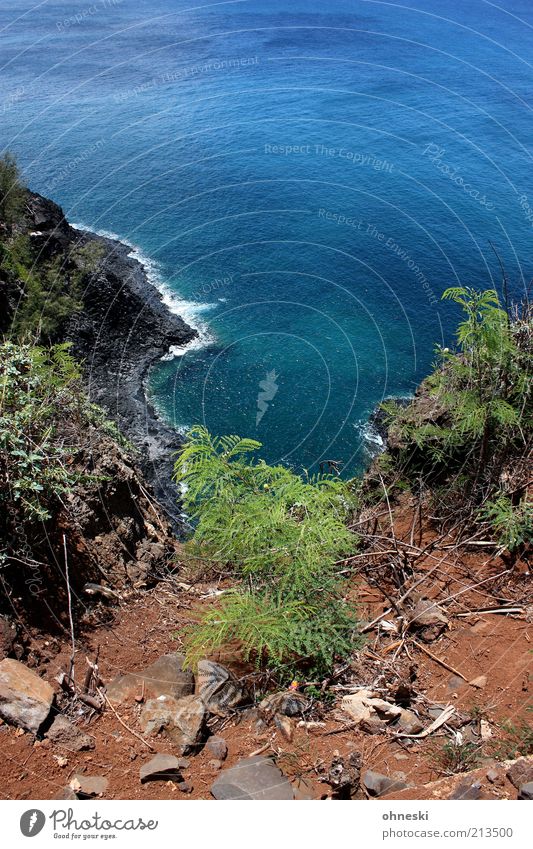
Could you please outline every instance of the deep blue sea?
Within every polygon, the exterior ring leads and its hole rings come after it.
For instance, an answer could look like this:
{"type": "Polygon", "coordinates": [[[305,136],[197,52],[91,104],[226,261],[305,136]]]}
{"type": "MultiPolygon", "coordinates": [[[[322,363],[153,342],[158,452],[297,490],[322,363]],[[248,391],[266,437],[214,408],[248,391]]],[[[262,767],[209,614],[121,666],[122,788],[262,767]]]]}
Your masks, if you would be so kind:
{"type": "Polygon", "coordinates": [[[191,0],[2,0],[0,7],[0,145],[15,152],[31,187],[61,203],[72,222],[128,240],[147,262],[169,305],[200,329],[200,341],[186,350],[175,350],[151,372],[151,390],[157,407],[180,429],[201,421],[216,433],[236,432],[264,442],[264,456],[316,471],[321,460],[335,459],[350,473],[366,464],[377,436],[366,426],[370,412],[385,396],[410,394],[432,365],[435,343],[449,342],[457,315],[439,296],[449,285],[500,286],[500,272],[491,241],[505,264],[512,291],[517,297],[533,276],[532,92],[533,12],[532,0],[329,0],[238,0],[206,3],[191,0]]]}

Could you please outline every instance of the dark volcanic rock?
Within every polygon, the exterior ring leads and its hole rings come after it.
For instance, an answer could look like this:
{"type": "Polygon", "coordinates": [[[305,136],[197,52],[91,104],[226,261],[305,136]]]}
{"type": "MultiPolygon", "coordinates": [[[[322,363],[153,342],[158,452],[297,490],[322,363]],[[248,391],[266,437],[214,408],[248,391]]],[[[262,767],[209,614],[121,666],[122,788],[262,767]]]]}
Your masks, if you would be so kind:
{"type": "Polygon", "coordinates": [[[211,787],[211,793],[217,800],[294,800],[293,788],[287,778],[271,759],[266,757],[256,756],[241,760],[234,766],[223,771],[211,787]]]}
{"type": "Polygon", "coordinates": [[[140,767],[140,779],[141,783],[145,783],[149,781],[166,780],[170,780],[182,783],[183,779],[181,772],[180,761],[181,760],[172,755],[159,753],[152,758],[149,762],[140,767]]]}
{"type": "Polygon", "coordinates": [[[55,719],[45,735],[51,742],[69,751],[80,751],[93,749],[95,745],[94,738],[84,732],[62,715],[58,715],[55,719]]]}
{"type": "Polygon", "coordinates": [[[379,796],[404,789],[408,786],[404,781],[387,776],[372,770],[367,770],[363,776],[363,783],[366,789],[371,796],[379,796]]]}
{"type": "Polygon", "coordinates": [[[87,240],[95,240],[105,249],[105,255],[98,273],[89,278],[84,295],[84,310],[74,318],[68,332],[74,344],[74,353],[85,360],[88,388],[91,399],[105,408],[141,453],[140,464],[145,475],[152,485],[157,497],[175,522],[179,515],[176,505],[178,491],[171,479],[173,468],[172,454],[181,446],[181,438],[177,432],[158,418],[147,397],[146,384],[151,365],[168,352],[170,345],[184,345],[198,334],[180,318],[172,314],[162,302],[160,294],[148,280],[143,266],[130,255],[130,248],[116,241],[86,235],[87,240]]]}
{"type": "Polygon", "coordinates": [[[41,678],[34,672],[18,661],[6,658],[0,662],[0,717],[5,720],[29,731],[36,733],[50,712],[54,696],[53,690],[49,683],[41,678]]]}
{"type": "Polygon", "coordinates": [[[518,789],[520,788],[522,784],[533,782],[533,757],[524,757],[515,761],[507,770],[507,776],[510,782],[518,789]]]}
{"type": "Polygon", "coordinates": [[[520,786],[519,791],[518,799],[523,800],[533,800],[533,782],[529,782],[520,786]]]}
{"type": "MultiPolygon", "coordinates": [[[[81,295],[82,309],[73,315],[59,336],[73,342],[73,353],[84,361],[86,386],[91,400],[101,405],[118,424],[123,432],[140,451],[140,466],[174,525],[181,526],[177,505],[178,491],[171,479],[173,461],[172,454],[181,445],[179,433],[158,418],[147,398],[145,389],[150,367],[174,345],[184,345],[198,334],[163,304],[159,291],[152,285],[142,264],[131,255],[132,248],[118,241],[75,229],[68,224],[60,207],[52,201],[30,192],[27,201],[28,216],[26,227],[38,261],[59,258],[67,276],[78,263],[78,248],[94,246],[97,256],[94,269],[84,269],[81,295]]],[[[2,292],[9,285],[0,281],[0,303],[8,301],[8,294],[2,292]]]]}
{"type": "Polygon", "coordinates": [[[481,785],[479,782],[470,783],[466,781],[461,783],[460,783],[448,797],[451,800],[478,800],[482,798],[481,785]]]}

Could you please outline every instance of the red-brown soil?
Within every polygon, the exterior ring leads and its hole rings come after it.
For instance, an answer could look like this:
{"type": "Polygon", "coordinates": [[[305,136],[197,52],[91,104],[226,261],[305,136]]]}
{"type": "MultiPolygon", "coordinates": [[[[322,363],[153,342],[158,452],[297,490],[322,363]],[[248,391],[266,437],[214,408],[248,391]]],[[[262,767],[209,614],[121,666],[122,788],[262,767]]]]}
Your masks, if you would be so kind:
{"type": "MultiPolygon", "coordinates": [[[[225,767],[260,749],[276,755],[278,764],[292,780],[305,779],[305,793],[317,799],[330,795],[330,787],[320,779],[336,753],[361,752],[363,767],[391,775],[402,772],[406,782],[415,786],[387,798],[446,798],[457,779],[443,778],[438,754],[451,733],[442,730],[420,741],[395,740],[390,729],[375,735],[350,726],[350,717],[339,709],[340,700],[351,684],[372,686],[390,697],[401,683],[412,687],[412,706],[424,713],[430,703],[450,704],[471,719],[470,730],[479,730],[480,717],[488,722],[493,736],[481,747],[479,767],[473,775],[481,780],[484,798],[516,798],[516,790],[504,777],[493,785],[485,777],[490,764],[512,755],[508,734],[501,727],[506,721],[531,723],[531,661],[533,646],[533,611],[528,563],[504,560],[489,547],[478,546],[453,548],[453,538],[443,537],[427,557],[417,558],[415,580],[437,568],[417,589],[424,597],[438,600],[449,619],[449,628],[437,639],[424,644],[419,636],[369,630],[366,643],[349,668],[329,684],[329,703],[316,705],[308,719],[320,723],[308,730],[292,720],[294,736],[289,743],[274,726],[256,728],[257,715],[246,710],[225,720],[211,720],[212,729],[225,738],[229,751],[225,767]],[[477,613],[481,608],[519,607],[517,614],[477,613]],[[479,690],[467,682],[486,675],[486,685],[479,690]]],[[[0,739],[4,755],[0,764],[0,785],[3,799],[56,798],[75,772],[104,775],[110,780],[106,799],[208,799],[217,771],[209,762],[213,756],[205,749],[192,758],[184,776],[194,789],[183,795],[172,782],[139,783],[139,768],[153,753],[122,725],[111,710],[89,716],[85,708],[79,725],[96,738],[93,752],[69,753],[3,723],[0,728],[0,739]]],[[[105,683],[117,674],[141,668],[164,653],[179,650],[181,629],[194,619],[196,605],[213,604],[213,598],[201,598],[217,581],[205,581],[185,590],[164,582],[121,601],[110,624],[97,624],[82,635],[76,656],[76,674],[83,678],[86,668],[85,656],[93,659],[99,649],[99,673],[105,683]]],[[[381,589],[391,596],[383,558],[377,557],[366,562],[379,562],[379,589],[370,572],[357,568],[352,585],[361,618],[370,622],[390,606],[381,589]]],[[[37,634],[31,644],[35,656],[49,655],[38,671],[51,681],[57,673],[68,668],[70,650],[68,636],[60,643],[37,634]]],[[[395,536],[423,549],[438,532],[426,526],[412,537],[413,506],[407,503],[395,510],[395,536]]],[[[138,733],[139,702],[116,708],[124,723],[138,733]]],[[[150,740],[155,751],[172,753],[172,744],[163,737],[150,740]]],[[[233,663],[237,675],[252,672],[233,663]]],[[[385,618],[397,622],[395,610],[385,618]]],[[[365,564],[364,556],[353,563],[365,564]]]]}

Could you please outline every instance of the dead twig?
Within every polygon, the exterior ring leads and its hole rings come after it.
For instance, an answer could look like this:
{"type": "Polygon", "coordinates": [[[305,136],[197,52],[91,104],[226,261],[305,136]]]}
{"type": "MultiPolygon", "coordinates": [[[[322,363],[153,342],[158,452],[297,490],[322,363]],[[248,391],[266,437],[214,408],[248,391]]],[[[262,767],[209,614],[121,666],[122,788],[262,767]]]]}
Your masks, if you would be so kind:
{"type": "Polygon", "coordinates": [[[133,736],[137,739],[141,741],[151,752],[155,751],[152,745],[147,741],[139,734],[128,726],[122,719],[117,712],[105,694],[101,690],[97,688],[97,691],[111,710],[121,725],[133,736]]]}
{"type": "Polygon", "coordinates": [[[396,739],[402,738],[421,739],[428,736],[448,721],[455,712],[455,708],[449,704],[436,719],[425,729],[421,732],[416,734],[401,733],[394,735],[396,739]]]}
{"type": "Polygon", "coordinates": [[[250,757],[254,757],[261,754],[271,747],[271,741],[266,742],[264,745],[257,749],[249,755],[247,756],[250,757]]]}
{"type": "Polygon", "coordinates": [[[468,679],[459,671],[435,655],[431,652],[424,646],[417,641],[413,639],[412,642],[416,647],[420,649],[431,658],[431,659],[462,679],[468,682],[468,679]]]}
{"type": "Polygon", "coordinates": [[[66,541],[66,537],[63,533],[63,543],[64,555],[65,573],[67,589],[68,607],[70,627],[70,631],[72,648],[68,676],[71,681],[74,681],[74,664],[76,647],[75,647],[74,624],[73,620],[71,592],[69,576],[68,561],[66,541]]]}
{"type": "Polygon", "coordinates": [[[351,730],[359,726],[360,722],[352,722],[343,725],[339,728],[333,729],[322,733],[320,736],[329,736],[351,730]]]}

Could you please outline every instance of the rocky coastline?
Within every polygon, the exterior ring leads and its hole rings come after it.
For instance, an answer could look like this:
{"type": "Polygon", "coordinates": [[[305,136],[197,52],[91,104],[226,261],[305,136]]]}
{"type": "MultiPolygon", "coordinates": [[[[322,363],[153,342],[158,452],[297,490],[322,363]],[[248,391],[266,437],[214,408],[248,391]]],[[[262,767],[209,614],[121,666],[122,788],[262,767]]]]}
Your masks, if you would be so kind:
{"type": "Polygon", "coordinates": [[[172,481],[173,453],[180,448],[181,440],[179,433],[159,417],[149,398],[147,385],[151,366],[174,346],[186,345],[198,335],[181,317],[172,313],[163,302],[161,294],[151,282],[142,263],[133,256],[131,247],[117,240],[74,228],[66,219],[62,209],[52,201],[32,192],[28,201],[32,242],[40,257],[60,256],[75,257],[80,247],[93,244],[98,258],[93,269],[84,275],[80,310],[70,317],[62,336],[72,343],[73,354],[82,361],[85,384],[90,399],[104,409],[139,452],[139,466],[175,529],[181,530],[183,522],[177,503],[178,491],[172,481]]]}

